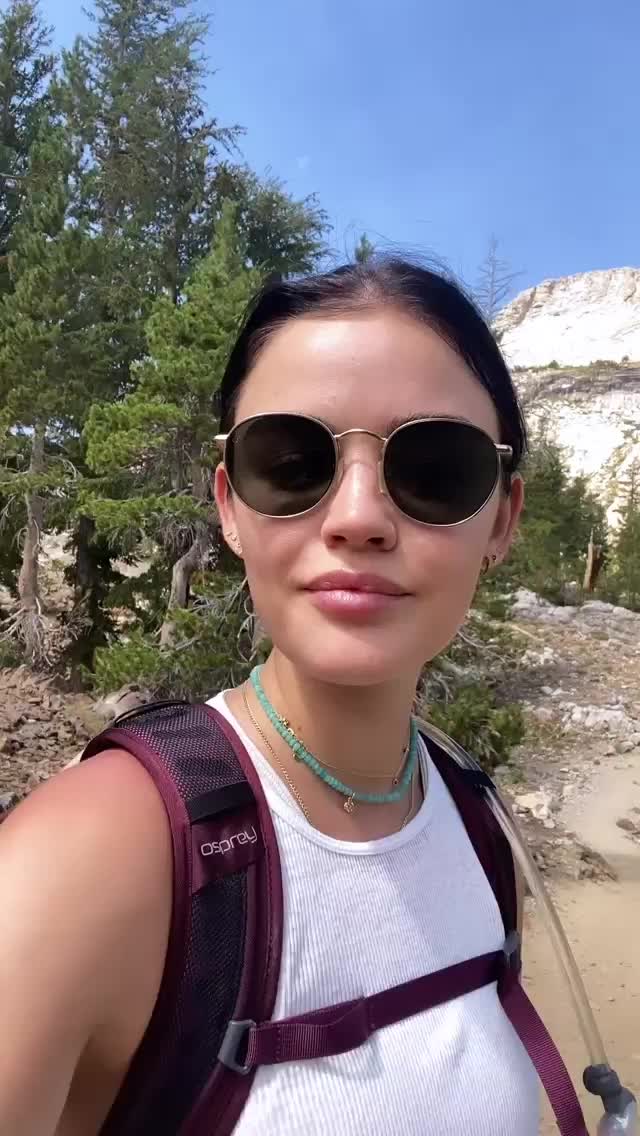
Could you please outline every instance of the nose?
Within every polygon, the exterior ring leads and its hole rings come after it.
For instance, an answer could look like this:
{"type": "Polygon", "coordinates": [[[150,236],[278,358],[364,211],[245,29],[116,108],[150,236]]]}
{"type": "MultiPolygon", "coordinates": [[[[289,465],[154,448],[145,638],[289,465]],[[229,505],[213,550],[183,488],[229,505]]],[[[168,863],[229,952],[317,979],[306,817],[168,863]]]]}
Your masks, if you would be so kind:
{"type": "Polygon", "coordinates": [[[325,542],[331,547],[342,545],[358,548],[376,547],[385,550],[391,550],[397,544],[397,530],[393,507],[387,496],[380,489],[377,460],[371,455],[354,453],[350,455],[343,454],[338,483],[327,505],[322,527],[322,535],[325,542]]]}

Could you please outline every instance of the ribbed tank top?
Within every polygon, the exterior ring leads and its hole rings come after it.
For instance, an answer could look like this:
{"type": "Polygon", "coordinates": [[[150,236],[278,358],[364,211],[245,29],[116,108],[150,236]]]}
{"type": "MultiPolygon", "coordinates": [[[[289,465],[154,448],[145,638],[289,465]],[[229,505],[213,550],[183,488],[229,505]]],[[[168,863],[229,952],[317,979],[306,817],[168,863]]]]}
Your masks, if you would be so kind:
{"type": "MultiPolygon", "coordinates": [[[[284,937],[280,979],[274,1018],[282,1018],[367,995],[503,946],[504,933],[498,905],[454,804],[424,745],[421,756],[426,795],[420,810],[401,832],[369,842],[346,842],[321,833],[308,824],[290,792],[230,712],[222,693],[211,702],[231,723],[244,742],[259,775],[272,813],[281,858],[284,895],[284,937]]],[[[494,984],[377,1032],[363,1047],[338,1057],[260,1068],[234,1136],[534,1136],[539,1131],[539,1094],[537,1074],[500,1004],[494,984]]]]}

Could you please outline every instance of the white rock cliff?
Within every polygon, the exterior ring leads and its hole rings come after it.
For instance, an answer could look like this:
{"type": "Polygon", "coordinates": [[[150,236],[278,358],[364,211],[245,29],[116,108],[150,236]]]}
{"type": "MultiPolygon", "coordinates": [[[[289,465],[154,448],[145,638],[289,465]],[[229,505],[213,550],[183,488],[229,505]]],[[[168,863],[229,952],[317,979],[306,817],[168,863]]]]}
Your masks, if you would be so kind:
{"type": "Polygon", "coordinates": [[[500,314],[496,322],[505,356],[512,367],[532,367],[547,366],[553,362],[562,366],[588,365],[603,360],[618,362],[625,360],[640,361],[640,268],[619,268],[584,273],[544,282],[519,294],[500,314]]]}
{"type": "Polygon", "coordinates": [[[564,449],[571,475],[584,474],[607,507],[610,524],[616,525],[624,495],[625,479],[632,464],[640,461],[640,268],[623,268],[586,273],[557,280],[550,280],[522,293],[503,310],[496,322],[502,349],[513,373],[532,434],[539,425],[564,449]]]}

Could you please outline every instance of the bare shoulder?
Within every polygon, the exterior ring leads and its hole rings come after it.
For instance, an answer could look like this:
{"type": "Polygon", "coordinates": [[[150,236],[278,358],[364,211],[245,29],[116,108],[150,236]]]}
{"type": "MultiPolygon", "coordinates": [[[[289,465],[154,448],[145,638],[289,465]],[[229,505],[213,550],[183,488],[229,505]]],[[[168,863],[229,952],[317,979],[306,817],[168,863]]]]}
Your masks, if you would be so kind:
{"type": "MultiPolygon", "coordinates": [[[[80,1056],[105,1022],[110,1024],[130,998],[134,1007],[143,974],[148,974],[149,992],[140,1005],[141,1024],[157,995],[170,923],[172,875],[171,838],[164,805],[150,777],[134,758],[123,751],[112,750],[55,776],[23,802],[0,827],[0,1000],[4,1022],[15,1042],[0,1054],[0,1129],[38,1133],[52,1131],[61,1112],[80,1056]],[[36,1101],[29,1087],[36,1083],[43,1087],[36,1101]]],[[[140,1033],[133,1011],[130,1026],[133,1049],[140,1033]]]]}
{"type": "Polygon", "coordinates": [[[141,876],[150,885],[158,875],[158,864],[166,862],[170,844],[170,833],[163,803],[152,780],[142,766],[129,754],[121,750],[110,750],[88,761],[64,770],[33,792],[0,826],[0,869],[5,883],[10,882],[18,864],[25,909],[31,896],[37,898],[43,891],[77,910],[79,897],[77,889],[82,883],[87,887],[92,911],[100,906],[127,903],[127,893],[137,891],[139,903],[141,876]],[[139,884],[134,888],[131,876],[134,863],[139,884]]]}
{"type": "Polygon", "coordinates": [[[0,919],[11,921],[3,932],[28,936],[45,913],[54,921],[53,932],[64,949],[63,956],[76,959],[89,949],[109,955],[114,936],[127,927],[130,918],[135,926],[171,886],[171,837],[164,806],[151,778],[134,758],[122,750],[111,750],[75,767],[63,771],[35,791],[0,827],[0,893],[3,897],[0,919]]]}

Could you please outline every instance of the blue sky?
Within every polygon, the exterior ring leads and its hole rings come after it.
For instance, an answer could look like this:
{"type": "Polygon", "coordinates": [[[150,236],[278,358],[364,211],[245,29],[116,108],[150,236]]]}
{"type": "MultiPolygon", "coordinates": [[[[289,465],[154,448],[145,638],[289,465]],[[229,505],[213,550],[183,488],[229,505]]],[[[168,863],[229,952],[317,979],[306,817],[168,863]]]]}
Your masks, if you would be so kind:
{"type": "MultiPolygon", "coordinates": [[[[242,152],[258,172],[270,167],[296,195],[317,192],[335,228],[333,242],[338,254],[347,254],[363,229],[375,242],[443,258],[463,279],[472,284],[491,232],[499,238],[502,254],[521,273],[518,288],[550,277],[599,268],[640,264],[640,3],[636,0],[424,0],[208,0],[214,29],[208,51],[216,74],[208,85],[209,107],[222,123],[238,122],[247,128],[242,152]]],[[[64,44],[87,27],[80,0],[43,0],[43,12],[64,44]]]]}

